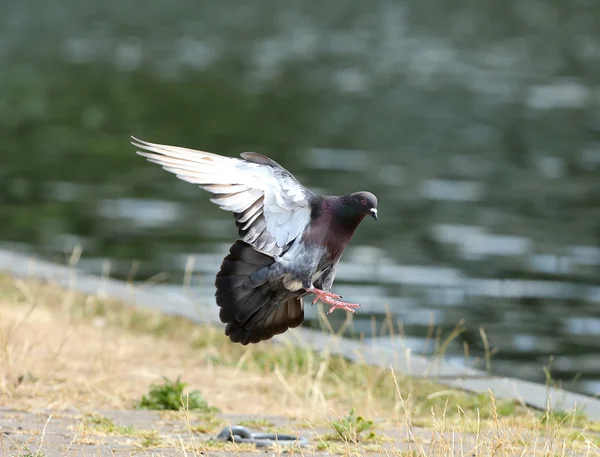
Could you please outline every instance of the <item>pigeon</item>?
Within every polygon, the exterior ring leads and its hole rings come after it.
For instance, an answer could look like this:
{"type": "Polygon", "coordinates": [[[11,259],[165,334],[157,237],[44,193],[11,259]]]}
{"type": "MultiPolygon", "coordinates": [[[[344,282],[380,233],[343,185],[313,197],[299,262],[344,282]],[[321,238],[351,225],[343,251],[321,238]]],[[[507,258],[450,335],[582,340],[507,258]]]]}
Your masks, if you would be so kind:
{"type": "Polygon", "coordinates": [[[314,294],[313,305],[319,300],[330,307],[328,315],[338,308],[353,313],[362,305],[339,301],[342,297],[331,292],[338,264],[343,253],[358,226],[367,215],[378,220],[376,195],[363,191],[340,196],[321,196],[304,187],[292,174],[272,159],[255,152],[244,152],[237,158],[180,147],[151,143],[132,137],[137,153],[183,180],[196,185],[213,194],[211,201],[224,210],[233,212],[240,238],[236,240],[223,260],[215,282],[217,303],[221,322],[225,324],[225,333],[231,341],[243,345],[265,341],[292,328],[298,327],[304,320],[303,296],[314,294]]]}

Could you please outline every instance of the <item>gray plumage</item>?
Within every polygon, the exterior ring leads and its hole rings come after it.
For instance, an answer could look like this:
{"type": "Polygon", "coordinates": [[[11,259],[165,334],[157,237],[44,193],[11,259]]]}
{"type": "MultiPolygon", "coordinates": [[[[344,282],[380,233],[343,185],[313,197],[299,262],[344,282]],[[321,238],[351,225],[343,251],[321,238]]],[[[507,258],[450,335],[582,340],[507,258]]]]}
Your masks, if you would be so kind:
{"type": "Polygon", "coordinates": [[[347,195],[326,197],[317,195],[303,186],[286,170],[270,158],[253,152],[242,153],[240,159],[189,149],[146,142],[135,138],[132,144],[141,149],[138,153],[185,181],[196,184],[214,195],[210,201],[233,213],[240,237],[231,247],[228,255],[224,258],[215,282],[217,303],[220,308],[220,320],[227,325],[225,332],[232,341],[244,344],[260,342],[301,324],[304,318],[303,297],[312,292],[325,303],[333,305],[332,309],[341,308],[351,311],[355,305],[338,302],[330,292],[339,260],[358,225],[367,214],[377,220],[377,199],[372,193],[360,192],[347,195]]]}

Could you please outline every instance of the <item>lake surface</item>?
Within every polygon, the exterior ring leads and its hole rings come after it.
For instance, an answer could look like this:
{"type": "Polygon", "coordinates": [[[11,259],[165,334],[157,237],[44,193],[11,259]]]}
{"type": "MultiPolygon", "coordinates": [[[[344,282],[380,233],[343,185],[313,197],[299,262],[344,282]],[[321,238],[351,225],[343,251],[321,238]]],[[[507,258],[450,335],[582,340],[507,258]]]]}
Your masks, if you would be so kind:
{"type": "MultiPolygon", "coordinates": [[[[177,285],[189,280],[199,300],[212,301],[214,276],[236,233],[233,217],[209,203],[207,194],[136,156],[128,136],[233,155],[250,150],[270,155],[314,191],[333,194],[369,189],[380,198],[380,222],[364,221],[343,258],[334,288],[349,300],[365,304],[346,331],[354,337],[377,338],[427,354],[442,350],[454,361],[484,368],[491,353],[491,371],[544,382],[545,370],[570,389],[600,395],[600,31],[600,3],[587,1],[423,2],[306,1],[216,2],[204,5],[189,0],[134,2],[108,1],[95,5],[74,1],[27,0],[0,4],[0,240],[3,246],[66,262],[75,245],[84,249],[78,265],[90,272],[177,285]],[[445,345],[458,324],[460,334],[445,345]],[[385,325],[388,311],[395,325],[385,325]]],[[[307,325],[320,326],[315,307],[309,307],[307,325]]],[[[346,316],[338,310],[329,320],[339,330],[346,316]]]]}

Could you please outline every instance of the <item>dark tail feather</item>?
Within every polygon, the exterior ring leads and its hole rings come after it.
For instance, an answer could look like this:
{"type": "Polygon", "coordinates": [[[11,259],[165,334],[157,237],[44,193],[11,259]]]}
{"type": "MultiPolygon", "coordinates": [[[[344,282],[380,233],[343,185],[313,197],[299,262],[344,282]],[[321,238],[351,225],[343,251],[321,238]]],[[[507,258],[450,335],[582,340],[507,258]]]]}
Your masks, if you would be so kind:
{"type": "Polygon", "coordinates": [[[282,289],[280,285],[267,282],[269,268],[275,260],[273,257],[258,250],[246,242],[238,240],[232,246],[229,253],[224,259],[216,279],[216,300],[220,310],[220,320],[227,325],[225,332],[233,342],[238,342],[244,345],[269,339],[275,335],[283,332],[289,328],[298,326],[304,320],[301,299],[289,296],[288,292],[282,289]]]}

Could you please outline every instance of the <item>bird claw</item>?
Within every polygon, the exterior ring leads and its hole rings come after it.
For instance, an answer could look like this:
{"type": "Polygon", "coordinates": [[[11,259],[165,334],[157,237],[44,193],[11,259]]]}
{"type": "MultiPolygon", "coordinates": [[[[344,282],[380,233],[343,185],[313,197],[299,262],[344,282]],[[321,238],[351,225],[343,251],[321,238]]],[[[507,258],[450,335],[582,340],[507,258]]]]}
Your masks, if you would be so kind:
{"type": "Polygon", "coordinates": [[[360,304],[356,304],[343,302],[327,297],[326,297],[321,301],[326,304],[332,305],[330,309],[327,312],[328,315],[337,309],[342,309],[351,313],[356,314],[357,311],[353,308],[358,308],[363,306],[360,304]]]}
{"type": "Polygon", "coordinates": [[[335,299],[344,298],[340,295],[314,288],[309,288],[311,289],[307,289],[307,292],[315,294],[315,297],[312,302],[313,305],[317,303],[318,300],[327,297],[335,299]]]}
{"type": "Polygon", "coordinates": [[[313,306],[319,299],[325,304],[332,305],[330,309],[327,312],[328,315],[337,309],[341,309],[355,314],[356,310],[353,308],[363,307],[359,304],[347,303],[336,300],[343,297],[340,295],[314,288],[311,288],[306,290],[307,292],[315,294],[315,297],[312,302],[313,306]]]}

